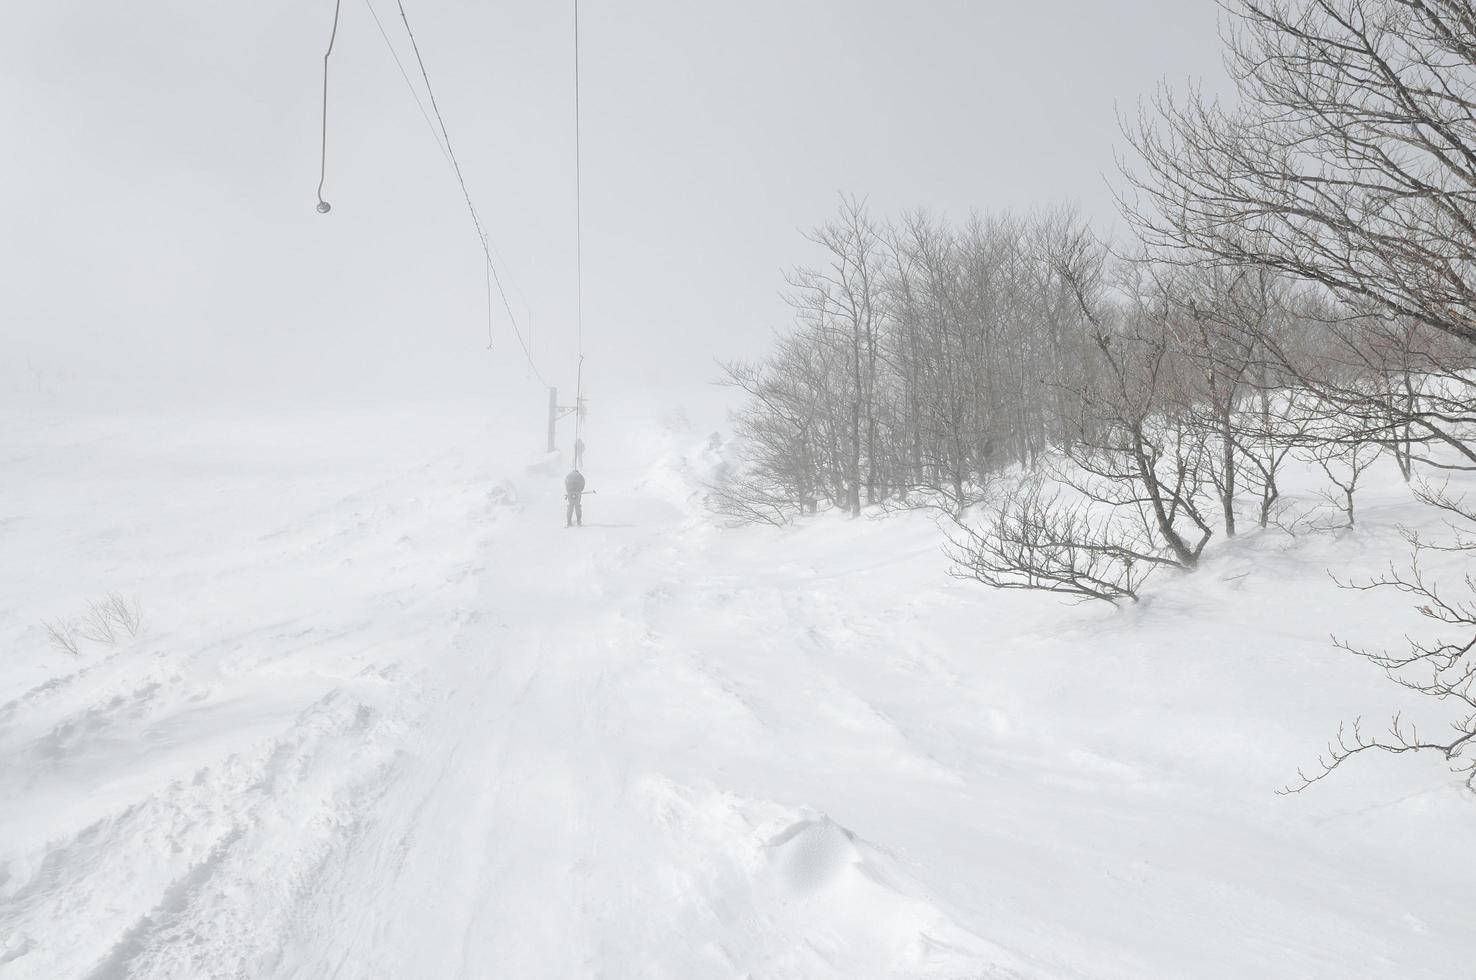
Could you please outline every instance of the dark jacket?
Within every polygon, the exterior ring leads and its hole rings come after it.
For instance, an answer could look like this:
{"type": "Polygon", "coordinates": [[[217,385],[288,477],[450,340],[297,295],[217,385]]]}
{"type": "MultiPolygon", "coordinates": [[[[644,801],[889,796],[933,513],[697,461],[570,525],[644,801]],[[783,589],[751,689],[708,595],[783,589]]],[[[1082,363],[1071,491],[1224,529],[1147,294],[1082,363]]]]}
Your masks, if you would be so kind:
{"type": "Polygon", "coordinates": [[[584,476],[577,470],[573,470],[566,476],[564,484],[567,495],[575,495],[583,492],[586,484],[584,476]]]}

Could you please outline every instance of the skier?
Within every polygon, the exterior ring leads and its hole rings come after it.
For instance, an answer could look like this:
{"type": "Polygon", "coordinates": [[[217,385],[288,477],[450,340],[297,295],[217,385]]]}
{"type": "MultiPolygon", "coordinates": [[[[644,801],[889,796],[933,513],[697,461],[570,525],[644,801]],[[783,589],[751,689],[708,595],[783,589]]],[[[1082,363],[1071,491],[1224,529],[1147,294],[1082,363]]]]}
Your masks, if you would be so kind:
{"type": "Polygon", "coordinates": [[[577,468],[570,471],[564,482],[566,493],[567,506],[566,511],[566,527],[572,526],[577,521],[578,525],[582,527],[582,517],[581,496],[586,485],[584,477],[577,468]]]}

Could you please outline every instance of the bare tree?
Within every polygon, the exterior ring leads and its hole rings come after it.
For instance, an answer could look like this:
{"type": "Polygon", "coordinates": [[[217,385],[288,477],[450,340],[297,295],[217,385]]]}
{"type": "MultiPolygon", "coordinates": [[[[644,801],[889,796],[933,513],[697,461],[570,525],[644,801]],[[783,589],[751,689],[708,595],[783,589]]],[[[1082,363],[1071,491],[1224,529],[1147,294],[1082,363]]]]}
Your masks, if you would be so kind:
{"type": "Polygon", "coordinates": [[[1318,492],[1328,504],[1342,514],[1345,528],[1356,526],[1355,497],[1360,481],[1365,473],[1380,456],[1379,447],[1365,443],[1346,444],[1338,441],[1325,441],[1310,446],[1306,451],[1306,457],[1320,468],[1332,486],[1318,492]]]}
{"type": "Polygon", "coordinates": [[[954,522],[959,535],[952,539],[948,549],[954,575],[974,579],[997,589],[1027,589],[1115,603],[1125,600],[1137,601],[1140,587],[1154,569],[1174,562],[1163,557],[1144,532],[1144,525],[1112,520],[1112,515],[1093,514],[1091,501],[1065,499],[1060,484],[1050,487],[1042,476],[1034,476],[1002,494],[979,527],[960,517],[954,522]]]}
{"type": "MultiPolygon", "coordinates": [[[[1269,349],[1303,392],[1292,401],[1304,411],[1303,451],[1324,468],[1337,489],[1329,496],[1351,525],[1357,479],[1377,450],[1390,451],[1407,481],[1418,482],[1418,468],[1476,469],[1476,176],[1476,5],[1468,0],[1223,0],[1231,69],[1241,98],[1234,105],[1211,101],[1195,90],[1180,97],[1165,90],[1125,128],[1135,154],[1121,166],[1129,187],[1122,208],[1144,242],[1185,264],[1274,271],[1319,291],[1321,332],[1271,340],[1269,349]]],[[[1382,667],[1394,681],[1442,701],[1471,705],[1470,642],[1412,642],[1402,654],[1343,646],[1382,667]]],[[[1441,751],[1454,762],[1468,749],[1475,725],[1468,714],[1452,740],[1426,739],[1397,716],[1386,737],[1367,737],[1359,724],[1340,732],[1318,772],[1292,788],[1304,788],[1361,751],[1441,751]]],[[[1473,610],[1467,601],[1449,599],[1420,569],[1419,557],[1433,546],[1414,538],[1416,556],[1408,573],[1391,572],[1360,588],[1391,588],[1416,596],[1424,616],[1470,632],[1473,610]]],[[[1472,516],[1462,504],[1425,497],[1465,521],[1472,516]]]]}
{"type": "Polygon", "coordinates": [[[80,626],[75,620],[58,619],[46,621],[43,625],[49,638],[57,648],[74,656],[80,656],[80,626]]]}
{"type": "Polygon", "coordinates": [[[738,469],[719,484],[709,487],[709,504],[732,521],[782,524],[802,513],[815,513],[822,498],[833,503],[838,491],[833,448],[828,454],[825,443],[834,441],[834,431],[823,416],[824,392],[815,375],[824,375],[823,346],[807,342],[803,337],[782,338],[777,354],[761,365],[737,363],[725,365],[722,384],[742,390],[749,402],[731,417],[742,455],[738,469]]]}
{"type": "Polygon", "coordinates": [[[129,597],[115,591],[107,594],[100,604],[103,616],[113,623],[130,637],[136,637],[142,626],[142,613],[140,604],[137,598],[129,597]]]}
{"type": "Polygon", "coordinates": [[[1088,290],[1100,271],[1100,262],[1085,239],[1061,271],[1072,284],[1092,331],[1096,367],[1082,387],[1082,414],[1066,455],[1076,470],[1065,470],[1062,479],[1093,500],[1139,513],[1160,544],[1179,566],[1193,569],[1213,533],[1205,509],[1207,484],[1211,472],[1202,428],[1196,425],[1188,406],[1192,398],[1188,363],[1171,343],[1170,308],[1160,281],[1151,279],[1142,263],[1125,264],[1117,288],[1127,301],[1115,308],[1091,302],[1088,290]]]}
{"type": "Polygon", "coordinates": [[[1281,501],[1280,478],[1287,462],[1294,458],[1294,451],[1310,444],[1309,431],[1313,414],[1306,407],[1308,396],[1301,390],[1290,388],[1276,390],[1258,386],[1251,407],[1239,415],[1235,431],[1240,460],[1248,464],[1242,470],[1245,486],[1255,494],[1257,522],[1260,528],[1268,528],[1277,518],[1281,501]]]}
{"type": "Polygon", "coordinates": [[[118,626],[115,622],[105,601],[95,601],[90,603],[80,622],[79,635],[94,642],[106,645],[114,645],[118,640],[118,626]]]}
{"type": "Polygon", "coordinates": [[[1164,90],[1125,130],[1136,154],[1121,166],[1129,184],[1123,210],[1145,241],[1184,260],[1275,271],[1326,290],[1326,321],[1333,344],[1321,352],[1332,372],[1298,362],[1299,381],[1316,392],[1331,410],[1364,420],[1363,440],[1388,447],[1409,479],[1414,462],[1476,469],[1476,349],[1476,110],[1476,7],[1466,0],[1225,0],[1229,59],[1241,100],[1229,108],[1192,91],[1182,98],[1164,90]]]}
{"type": "Polygon", "coordinates": [[[1379,667],[1395,683],[1443,705],[1454,705],[1455,713],[1446,732],[1432,737],[1422,731],[1397,713],[1384,733],[1367,736],[1359,719],[1340,729],[1311,773],[1298,769],[1297,780],[1282,791],[1297,792],[1324,778],[1354,756],[1373,751],[1399,754],[1422,752],[1439,754],[1476,790],[1476,603],[1470,596],[1476,593],[1476,580],[1469,571],[1462,576],[1466,599],[1447,598],[1438,582],[1426,578],[1420,558],[1440,551],[1476,556],[1476,509],[1462,498],[1450,496],[1445,487],[1426,487],[1420,490],[1427,502],[1449,514],[1453,538],[1446,544],[1435,544],[1410,531],[1404,532],[1414,551],[1408,570],[1391,569],[1371,581],[1339,584],[1359,591],[1392,590],[1412,597],[1419,615],[1450,634],[1427,639],[1409,638],[1404,650],[1370,649],[1337,640],[1337,645],[1379,667]]]}
{"type": "Polygon", "coordinates": [[[849,362],[845,394],[849,414],[846,485],[847,507],[853,517],[860,514],[863,486],[867,504],[877,502],[879,487],[876,468],[878,428],[876,386],[882,324],[883,244],[881,234],[867,213],[864,202],[845,197],[838,218],[809,233],[810,240],[824,249],[828,263],[822,268],[800,268],[789,277],[789,302],[818,338],[824,338],[843,351],[849,362]]]}
{"type": "Polygon", "coordinates": [[[1192,91],[1184,98],[1163,92],[1127,131],[1137,162],[1122,167],[1136,196],[1125,210],[1147,243],[1243,266],[1268,268],[1326,287],[1347,302],[1365,302],[1389,315],[1412,319],[1469,343],[1476,342],[1476,267],[1472,264],[1476,227],[1476,99],[1476,7],[1464,0],[1226,0],[1228,60],[1241,100],[1230,108],[1192,91]]]}

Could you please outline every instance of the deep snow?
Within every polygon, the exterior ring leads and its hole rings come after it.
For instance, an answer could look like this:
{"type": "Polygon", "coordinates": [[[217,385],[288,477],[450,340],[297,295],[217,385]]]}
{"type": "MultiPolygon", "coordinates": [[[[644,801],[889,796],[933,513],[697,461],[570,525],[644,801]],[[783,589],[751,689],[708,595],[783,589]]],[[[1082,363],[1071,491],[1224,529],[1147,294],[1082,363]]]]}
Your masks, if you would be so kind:
{"type": "Polygon", "coordinates": [[[1360,529],[1321,535],[1250,534],[1215,549],[1195,576],[1159,579],[1138,608],[1083,606],[949,579],[932,518],[821,519],[790,529],[719,529],[701,511],[694,490],[722,449],[665,404],[628,410],[623,430],[592,422],[585,529],[562,528],[561,461],[542,461],[482,406],[286,414],[238,419],[4,417],[0,439],[0,977],[410,977],[1451,978],[1471,975],[1468,893],[1476,874],[1476,803],[1437,760],[1367,759],[1299,797],[1273,794],[1346,718],[1412,707],[1377,671],[1330,646],[1328,632],[1382,644],[1421,624],[1397,596],[1339,591],[1325,573],[1367,574],[1404,555],[1394,524],[1431,521],[1387,475],[1365,495],[1360,529]],[[138,596],[147,622],[138,638],[69,655],[49,644],[42,625],[113,589],[138,596]]]}

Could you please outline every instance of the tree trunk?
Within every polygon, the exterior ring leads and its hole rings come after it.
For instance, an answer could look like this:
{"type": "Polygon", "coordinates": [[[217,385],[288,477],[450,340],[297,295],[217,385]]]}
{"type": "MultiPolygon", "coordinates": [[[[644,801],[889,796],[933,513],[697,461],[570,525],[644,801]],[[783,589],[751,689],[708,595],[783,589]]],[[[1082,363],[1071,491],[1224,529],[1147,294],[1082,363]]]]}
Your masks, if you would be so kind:
{"type": "Polygon", "coordinates": [[[851,411],[851,452],[848,495],[849,510],[852,516],[859,516],[860,512],[861,467],[860,400],[857,398],[852,400],[851,411]]]}
{"type": "Polygon", "coordinates": [[[1148,456],[1141,432],[1135,427],[1133,434],[1134,441],[1133,454],[1139,475],[1151,504],[1159,532],[1181,566],[1192,570],[1197,564],[1198,556],[1187,544],[1174,527],[1164,503],[1162,486],[1148,456]]]}
{"type": "Polygon", "coordinates": [[[1233,423],[1229,398],[1220,408],[1220,419],[1222,447],[1222,484],[1220,491],[1222,501],[1224,525],[1227,537],[1235,537],[1236,529],[1234,508],[1236,484],[1236,463],[1234,454],[1233,423]]]}

